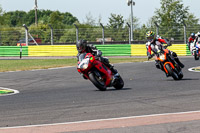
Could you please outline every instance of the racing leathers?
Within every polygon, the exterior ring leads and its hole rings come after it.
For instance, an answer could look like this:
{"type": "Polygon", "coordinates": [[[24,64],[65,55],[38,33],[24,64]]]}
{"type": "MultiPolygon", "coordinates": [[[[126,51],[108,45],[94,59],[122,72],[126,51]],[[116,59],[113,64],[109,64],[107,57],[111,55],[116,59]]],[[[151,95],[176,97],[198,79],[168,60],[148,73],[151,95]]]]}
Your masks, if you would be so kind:
{"type": "Polygon", "coordinates": [[[89,53],[90,53],[94,55],[96,59],[100,60],[100,61],[106,65],[108,67],[109,67],[113,74],[116,75],[118,74],[117,70],[113,68],[114,66],[110,64],[108,58],[104,57],[102,57],[102,52],[96,48],[97,47],[92,44],[86,44],[86,47],[84,51],[78,52],[77,58],[79,59],[79,57],[81,53],[86,53],[84,52],[89,53]]]}
{"type": "Polygon", "coordinates": [[[190,36],[188,39],[188,43],[194,42],[195,38],[190,36]]]}
{"type": "Polygon", "coordinates": [[[197,43],[200,44],[200,35],[198,35],[194,40],[194,48],[195,48],[197,43]]]}
{"type": "MultiPolygon", "coordinates": [[[[188,47],[190,51],[191,43],[192,43],[195,41],[195,37],[191,36],[188,38],[188,47]]],[[[194,45],[195,44],[193,44],[193,45],[194,45]]],[[[193,46],[192,45],[192,47],[193,47],[193,46]]]]}
{"type": "MultiPolygon", "coordinates": [[[[152,50],[154,54],[157,55],[159,55],[157,54],[161,51],[159,50],[163,50],[166,48],[162,45],[165,44],[167,44],[167,46],[171,46],[171,42],[166,39],[161,39],[159,38],[157,39],[158,38],[154,39],[153,40],[148,42],[148,51],[150,54],[148,55],[148,59],[153,57],[151,53],[152,50]]],[[[170,51],[170,53],[174,59],[180,66],[181,67],[183,68],[185,66],[180,62],[179,58],[178,58],[176,53],[172,51],[170,51]]],[[[160,69],[159,61],[156,60],[155,62],[156,62],[155,64],[158,69],[160,69]]]]}

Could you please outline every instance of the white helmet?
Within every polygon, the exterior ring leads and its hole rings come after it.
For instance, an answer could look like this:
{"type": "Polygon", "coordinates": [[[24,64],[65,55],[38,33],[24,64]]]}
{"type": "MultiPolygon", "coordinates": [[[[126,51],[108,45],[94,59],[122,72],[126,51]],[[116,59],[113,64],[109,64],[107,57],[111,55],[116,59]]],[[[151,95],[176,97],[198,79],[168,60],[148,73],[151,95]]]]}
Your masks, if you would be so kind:
{"type": "Polygon", "coordinates": [[[199,33],[198,31],[197,36],[200,37],[200,32],[199,33]]]}

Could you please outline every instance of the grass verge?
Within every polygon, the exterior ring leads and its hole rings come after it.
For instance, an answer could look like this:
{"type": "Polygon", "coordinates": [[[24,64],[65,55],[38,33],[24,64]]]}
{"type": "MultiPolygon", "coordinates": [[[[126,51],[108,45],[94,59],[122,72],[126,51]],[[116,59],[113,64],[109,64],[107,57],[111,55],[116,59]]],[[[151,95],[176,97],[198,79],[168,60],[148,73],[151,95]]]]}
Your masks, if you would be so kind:
{"type": "MultiPolygon", "coordinates": [[[[76,66],[77,62],[77,59],[75,58],[71,58],[73,59],[36,59],[18,60],[1,60],[0,63],[0,72],[13,71],[23,71],[35,69],[45,69],[58,67],[75,66],[76,66]]],[[[113,63],[117,63],[134,62],[142,62],[148,60],[145,58],[109,58],[110,62],[113,63]]]]}

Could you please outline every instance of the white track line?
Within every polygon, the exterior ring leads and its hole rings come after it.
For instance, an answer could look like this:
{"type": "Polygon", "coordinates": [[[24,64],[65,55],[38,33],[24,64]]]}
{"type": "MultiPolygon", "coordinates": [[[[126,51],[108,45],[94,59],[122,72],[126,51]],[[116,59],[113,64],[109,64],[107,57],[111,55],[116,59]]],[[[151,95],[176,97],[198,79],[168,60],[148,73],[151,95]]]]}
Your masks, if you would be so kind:
{"type": "MultiPolygon", "coordinates": [[[[198,71],[192,70],[197,67],[191,67],[193,68],[189,68],[188,71],[195,72],[200,72],[200,71],[198,71]]],[[[200,67],[200,66],[196,66],[199,67],[200,67]]]]}
{"type": "Polygon", "coordinates": [[[185,115],[193,113],[200,113],[200,110],[196,111],[181,112],[169,113],[158,114],[144,115],[138,116],[122,117],[116,118],[100,119],[92,120],[80,121],[74,122],[58,123],[48,124],[32,125],[23,126],[7,127],[1,127],[0,129],[11,129],[16,128],[14,129],[21,128],[37,127],[53,126],[60,125],[78,124],[82,123],[97,122],[105,121],[114,120],[130,119],[135,118],[145,118],[159,116],[175,115],[182,115],[186,114],[185,115]]]}
{"type": "Polygon", "coordinates": [[[0,89],[1,89],[5,90],[3,89],[8,90],[15,92],[10,94],[6,94],[0,95],[0,96],[4,96],[13,95],[19,93],[19,91],[17,90],[12,89],[3,87],[0,87],[0,89]]]}

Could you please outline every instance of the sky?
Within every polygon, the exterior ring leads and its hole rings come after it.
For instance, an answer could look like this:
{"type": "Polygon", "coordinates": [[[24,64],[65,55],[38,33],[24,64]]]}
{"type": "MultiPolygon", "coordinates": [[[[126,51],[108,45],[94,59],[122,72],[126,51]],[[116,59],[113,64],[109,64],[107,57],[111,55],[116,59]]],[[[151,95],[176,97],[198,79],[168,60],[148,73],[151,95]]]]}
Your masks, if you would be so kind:
{"type": "MultiPolygon", "coordinates": [[[[37,0],[38,2],[38,9],[43,9],[47,10],[48,9],[54,11],[66,12],[70,12],[73,16],[77,17],[80,22],[85,22],[86,20],[86,16],[90,16],[87,14],[91,14],[92,18],[97,19],[96,23],[100,17],[101,15],[101,21],[105,26],[108,22],[110,15],[111,17],[111,12],[118,15],[122,15],[124,19],[128,19],[131,13],[131,7],[127,5],[127,0],[37,0]]],[[[160,0],[134,0],[135,2],[135,6],[133,6],[133,15],[139,19],[139,23],[142,24],[146,24],[150,18],[154,15],[155,10],[160,8],[160,0]]],[[[22,10],[27,12],[34,8],[35,0],[0,0],[0,4],[4,11],[8,12],[9,11],[22,10]]],[[[194,14],[197,18],[200,18],[200,10],[199,6],[200,4],[200,0],[182,0],[184,4],[185,7],[189,5],[189,12],[194,14]]]]}

